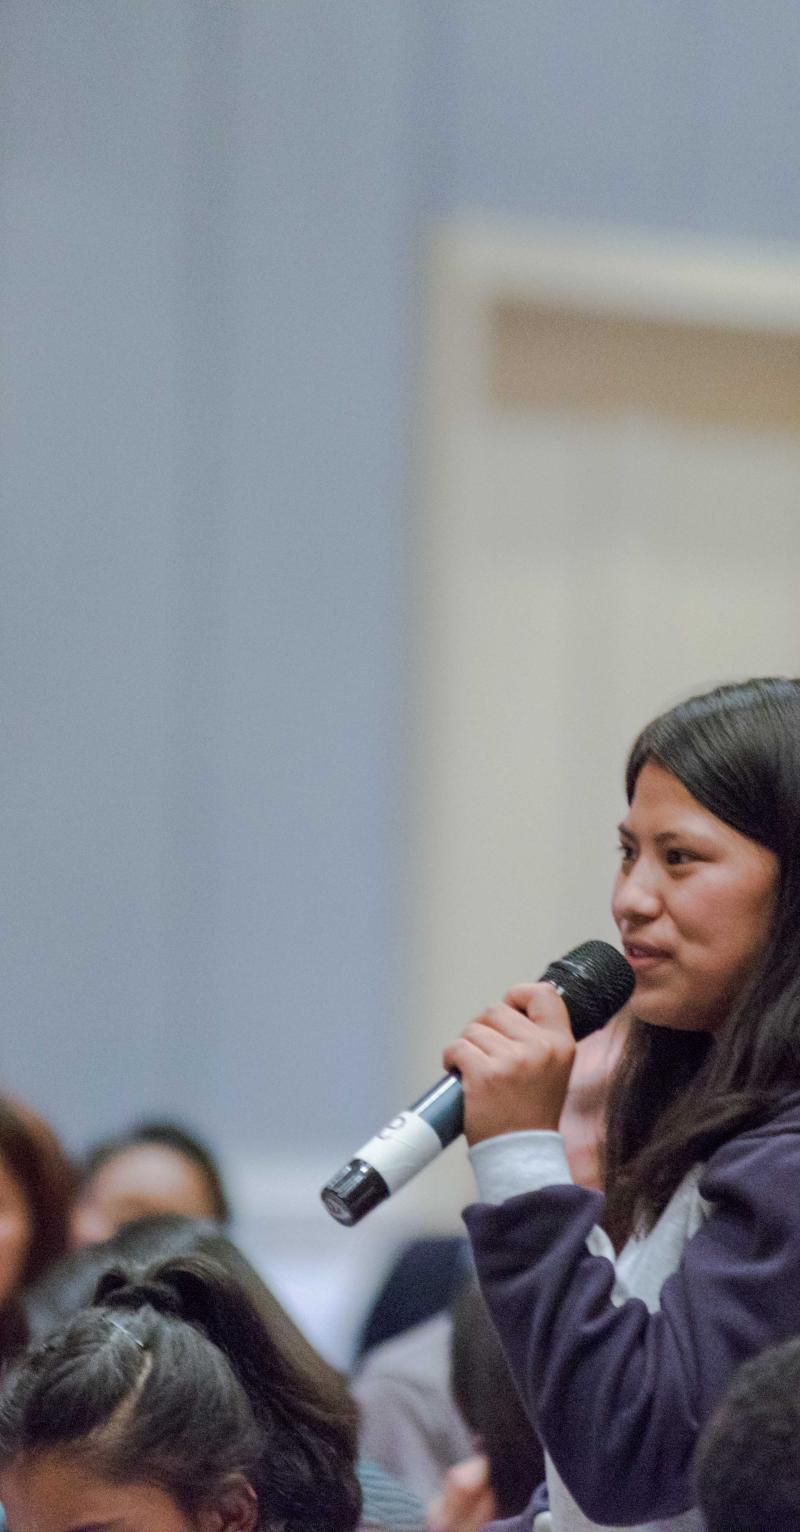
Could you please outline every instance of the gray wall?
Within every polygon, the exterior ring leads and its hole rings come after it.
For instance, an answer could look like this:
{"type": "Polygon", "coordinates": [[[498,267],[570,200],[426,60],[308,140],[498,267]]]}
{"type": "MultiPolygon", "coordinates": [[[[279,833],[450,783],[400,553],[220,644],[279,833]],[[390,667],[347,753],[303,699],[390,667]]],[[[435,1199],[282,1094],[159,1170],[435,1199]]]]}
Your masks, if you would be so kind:
{"type": "Polygon", "coordinates": [[[7,0],[0,11],[4,404],[0,546],[2,733],[0,964],[3,1078],[79,1144],[137,1111],[179,1111],[228,1148],[349,1150],[395,1104],[403,1022],[411,562],[415,489],[415,381],[420,361],[425,232],[432,214],[470,210],[797,240],[800,236],[800,11],[793,0],[574,0],[69,0],[7,0]]]}

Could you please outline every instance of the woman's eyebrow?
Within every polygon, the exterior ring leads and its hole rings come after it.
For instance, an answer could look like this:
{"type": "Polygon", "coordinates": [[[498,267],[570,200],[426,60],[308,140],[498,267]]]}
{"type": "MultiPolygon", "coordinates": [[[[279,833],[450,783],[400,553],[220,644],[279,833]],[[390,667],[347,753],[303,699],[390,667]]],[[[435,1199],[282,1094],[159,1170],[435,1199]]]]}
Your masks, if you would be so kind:
{"type": "Polygon", "coordinates": [[[691,841],[697,843],[708,842],[709,838],[707,833],[701,828],[693,828],[688,825],[677,830],[666,830],[653,837],[657,845],[673,842],[691,841]]]}
{"type": "MultiPolygon", "coordinates": [[[[704,833],[701,829],[697,829],[687,826],[682,828],[665,830],[653,835],[653,841],[657,846],[671,842],[680,841],[690,838],[698,841],[704,838],[704,833]]],[[[625,823],[620,823],[617,828],[619,835],[624,838],[638,844],[638,837],[625,823]]]]}

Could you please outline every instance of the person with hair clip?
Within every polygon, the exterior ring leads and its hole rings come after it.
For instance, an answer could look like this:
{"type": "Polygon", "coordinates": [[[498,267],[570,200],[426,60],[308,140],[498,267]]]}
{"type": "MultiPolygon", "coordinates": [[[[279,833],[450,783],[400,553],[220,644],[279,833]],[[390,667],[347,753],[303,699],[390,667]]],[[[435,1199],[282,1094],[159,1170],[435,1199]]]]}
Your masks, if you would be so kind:
{"type": "Polygon", "coordinates": [[[228,1242],[224,1259],[201,1237],[194,1248],[144,1266],[108,1270],[99,1280],[94,1306],[84,1309],[19,1360],[5,1378],[0,1396],[0,1492],[10,1532],[101,1532],[310,1532],[350,1532],[358,1524],[362,1497],[355,1466],[358,1415],[342,1379],[317,1358],[273,1299],[275,1312],[267,1324],[263,1293],[256,1299],[250,1286],[251,1267],[228,1242]]]}
{"type": "MultiPolygon", "coordinates": [[[[359,1528],[399,1532],[423,1532],[424,1508],[400,1483],[357,1455],[356,1407],[345,1378],[317,1353],[246,1258],[214,1222],[161,1213],[125,1225],[106,1241],[82,1247],[60,1263],[30,1299],[30,1320],[38,1339],[50,1342],[48,1373],[41,1386],[33,1384],[40,1352],[32,1352],[0,1396],[0,1485],[3,1481],[2,1465],[52,1449],[77,1461],[84,1452],[84,1419],[78,1429],[61,1425],[58,1443],[44,1430],[46,1390],[75,1347],[67,1321],[97,1301],[113,1308],[134,1306],[137,1296],[163,1310],[180,1312],[220,1347],[255,1403],[257,1420],[266,1420],[267,1450],[259,1469],[263,1483],[276,1473],[281,1497],[261,1497],[258,1527],[274,1525],[262,1512],[270,1504],[281,1528],[326,1529],[352,1526],[351,1512],[362,1499],[359,1528]],[[184,1290],[194,1293],[192,1300],[175,1300],[184,1290]],[[206,1306],[214,1326],[202,1317],[206,1306]]],[[[181,1476],[208,1489],[209,1477],[197,1454],[205,1450],[203,1431],[194,1442],[187,1440],[181,1476]]],[[[109,1329],[96,1321],[91,1346],[84,1340],[83,1357],[95,1368],[102,1360],[113,1373],[114,1354],[104,1355],[109,1329]]],[[[191,1402],[199,1381],[188,1370],[180,1390],[173,1380],[173,1397],[206,1418],[206,1398],[202,1392],[191,1402]]],[[[124,1482],[125,1532],[139,1528],[138,1487],[124,1482]]],[[[221,1476],[227,1451],[227,1473],[249,1474],[232,1431],[217,1471],[221,1476]]],[[[26,1477],[22,1527],[39,1506],[40,1486],[26,1477]]],[[[180,1479],[166,1474],[158,1482],[180,1503],[180,1479]]],[[[80,1394],[80,1379],[72,1376],[70,1400],[80,1394]]],[[[159,1406],[164,1421],[171,1406],[165,1396],[159,1406]]],[[[202,1528],[209,1503],[202,1503],[197,1512],[202,1528]]],[[[63,1409],[64,1397],[55,1393],[51,1408],[63,1409]]],[[[202,1431],[217,1429],[212,1413],[202,1431]]],[[[57,1520],[51,1532],[69,1526],[74,1523],[57,1520]]]]}
{"type": "Polygon", "coordinates": [[[800,1329],[800,682],[774,677],[721,687],[671,709],[645,728],[631,749],[626,774],[628,808],[620,827],[620,862],[611,905],[636,982],[627,1045],[609,1094],[604,1194],[573,1184],[557,1127],[575,1050],[564,1003],[549,983],[520,985],[482,1013],[444,1054],[445,1068],[461,1070],[465,1100],[465,1128],[481,1200],[465,1213],[484,1296],[518,1385],[546,1450],[550,1510],[535,1517],[532,1504],[516,1525],[569,1532],[601,1527],[700,1532],[704,1522],[695,1502],[692,1466],[698,1438],[740,1363],[800,1329]]]}

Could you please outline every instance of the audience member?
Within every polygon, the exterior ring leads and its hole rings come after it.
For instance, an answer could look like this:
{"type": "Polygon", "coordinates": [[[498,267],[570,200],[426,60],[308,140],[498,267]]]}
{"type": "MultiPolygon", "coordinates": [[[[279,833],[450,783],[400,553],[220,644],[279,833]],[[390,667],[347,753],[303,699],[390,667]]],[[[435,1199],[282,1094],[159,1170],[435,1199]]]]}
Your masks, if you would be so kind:
{"type": "Polygon", "coordinates": [[[796,1532],[800,1525],[800,1339],[796,1338],[767,1349],[747,1362],[737,1372],[727,1392],[701,1436],[695,1466],[698,1500],[708,1532],[796,1532]]]}
{"type": "Polygon", "coordinates": [[[289,1532],[347,1532],[358,1523],[362,1497],[355,1469],[357,1413],[343,1382],[314,1355],[271,1296],[253,1284],[255,1274],[227,1241],[223,1250],[213,1236],[200,1236],[195,1250],[145,1265],[117,1266],[100,1278],[95,1305],[80,1312],[21,1359],[7,1376],[0,1397],[0,1493],[11,1527],[123,1525],[132,1532],[254,1532],[255,1528],[289,1532]]]}
{"type": "Polygon", "coordinates": [[[438,1490],[447,1469],[473,1453],[472,1434],[453,1400],[450,1385],[450,1351],[452,1320],[448,1310],[370,1350],[352,1385],[361,1413],[360,1441],[362,1453],[407,1484],[425,1505],[438,1490]]]}
{"type": "Polygon", "coordinates": [[[68,1211],[72,1188],[72,1173],[66,1156],[51,1128],[28,1107],[7,1096],[0,1098],[0,1358],[4,1358],[25,1341],[26,1330],[20,1300],[23,1290],[41,1277],[66,1249],[68,1211]]]}
{"type": "MultiPolygon", "coordinates": [[[[260,1331],[259,1348],[237,1366],[249,1374],[261,1368],[263,1393],[281,1392],[289,1422],[293,1421],[299,1436],[309,1436],[308,1473],[315,1473],[313,1435],[318,1423],[324,1440],[334,1437],[349,1473],[356,1473],[363,1497],[361,1528],[386,1528],[393,1532],[419,1532],[424,1522],[423,1505],[378,1465],[357,1459],[356,1408],[345,1379],[318,1355],[244,1256],[213,1222],[189,1219],[174,1215],[156,1215],[125,1225],[107,1242],[85,1247],[66,1258],[32,1297],[36,1330],[40,1338],[91,1303],[97,1289],[102,1295],[122,1274],[136,1287],[162,1281],[164,1272],[190,1270],[209,1262],[233,1303],[238,1292],[244,1311],[260,1331]]],[[[331,1522],[319,1522],[321,1528],[335,1525],[331,1522]]],[[[236,1358],[230,1353],[236,1371],[236,1358]]]]}
{"type": "Polygon", "coordinates": [[[107,1239],[124,1224],[150,1214],[177,1213],[189,1217],[210,1218],[225,1226],[229,1219],[229,1204],[219,1167],[207,1146],[183,1127],[170,1122],[145,1121],[96,1145],[88,1154],[80,1170],[79,1184],[70,1222],[70,1242],[73,1248],[107,1239]]]}
{"type": "Polygon", "coordinates": [[[428,1507],[428,1526],[436,1532],[476,1532],[490,1520],[516,1516],[524,1510],[544,1476],[544,1456],[539,1440],[524,1410],[477,1283],[469,1279],[455,1303],[452,1318],[451,1373],[452,1394],[474,1437],[474,1453],[448,1471],[441,1491],[428,1507]]]}

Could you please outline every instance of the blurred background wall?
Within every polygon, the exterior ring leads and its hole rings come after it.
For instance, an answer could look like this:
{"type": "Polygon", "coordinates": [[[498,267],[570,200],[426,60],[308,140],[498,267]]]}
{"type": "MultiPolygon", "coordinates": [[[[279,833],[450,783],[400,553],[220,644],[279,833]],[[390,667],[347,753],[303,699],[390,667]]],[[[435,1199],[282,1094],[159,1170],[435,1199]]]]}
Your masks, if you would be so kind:
{"type": "Polygon", "coordinates": [[[1,1063],[6,1084],[47,1113],[74,1147],[144,1110],[189,1118],[236,1163],[334,1168],[398,1103],[408,1081],[407,1022],[414,643],[428,245],[432,226],[462,213],[776,242],[799,241],[800,12],[792,0],[575,0],[69,0],[6,0],[0,11],[3,391],[0,610],[3,696],[0,891],[1,1063]]]}

